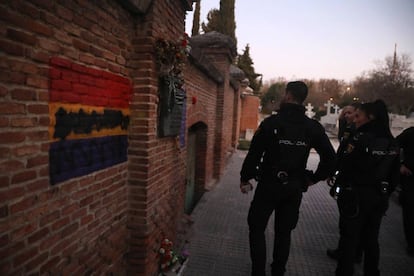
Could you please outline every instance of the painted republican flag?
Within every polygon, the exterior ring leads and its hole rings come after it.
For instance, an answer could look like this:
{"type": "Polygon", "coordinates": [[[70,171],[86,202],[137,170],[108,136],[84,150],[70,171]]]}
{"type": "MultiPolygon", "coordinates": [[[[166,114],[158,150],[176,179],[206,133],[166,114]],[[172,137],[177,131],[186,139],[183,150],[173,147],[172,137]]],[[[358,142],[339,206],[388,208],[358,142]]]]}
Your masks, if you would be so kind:
{"type": "Polygon", "coordinates": [[[129,104],[132,92],[132,87],[129,79],[104,71],[78,64],[62,58],[55,57],[50,59],[50,95],[49,108],[50,124],[49,133],[51,144],[49,152],[50,180],[52,185],[72,178],[81,176],[127,161],[127,132],[130,115],[129,104]]]}

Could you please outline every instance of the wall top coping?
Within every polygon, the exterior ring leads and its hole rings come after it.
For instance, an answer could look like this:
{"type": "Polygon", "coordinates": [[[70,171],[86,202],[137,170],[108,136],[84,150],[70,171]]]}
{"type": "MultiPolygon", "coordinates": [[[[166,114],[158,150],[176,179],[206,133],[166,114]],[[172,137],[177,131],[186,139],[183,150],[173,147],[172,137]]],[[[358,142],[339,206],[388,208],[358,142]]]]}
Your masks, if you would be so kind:
{"type": "Polygon", "coordinates": [[[237,55],[237,49],[235,41],[229,36],[220,33],[215,31],[214,31],[203,34],[190,37],[190,43],[191,47],[202,48],[225,48],[229,49],[232,56],[232,57],[236,57],[237,55]]]}
{"type": "MultiPolygon", "coordinates": [[[[131,12],[135,14],[146,14],[149,8],[153,1],[154,0],[118,0],[119,3],[131,12]]],[[[181,0],[183,4],[186,11],[192,11],[192,6],[193,2],[196,2],[196,0],[181,0]]]]}

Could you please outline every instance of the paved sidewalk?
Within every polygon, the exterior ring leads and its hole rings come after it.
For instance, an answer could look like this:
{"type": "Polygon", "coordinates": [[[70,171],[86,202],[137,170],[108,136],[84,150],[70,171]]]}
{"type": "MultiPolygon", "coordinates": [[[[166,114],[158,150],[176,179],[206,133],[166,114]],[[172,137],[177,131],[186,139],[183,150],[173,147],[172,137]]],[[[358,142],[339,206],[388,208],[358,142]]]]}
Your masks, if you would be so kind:
{"type": "MultiPolygon", "coordinates": [[[[253,193],[241,194],[239,190],[239,172],[246,153],[238,150],[231,158],[222,178],[212,191],[206,192],[191,215],[194,221],[190,238],[190,258],[183,274],[187,276],[231,276],[235,275],[246,276],[250,275],[250,263],[248,241],[247,214],[249,206],[253,193]]],[[[329,195],[329,188],[323,181],[312,187],[303,196],[299,221],[297,227],[292,234],[291,252],[287,266],[287,275],[308,276],[324,276],[333,275],[337,263],[326,256],[326,249],[336,247],[338,239],[338,214],[336,203],[329,195]]],[[[381,275],[414,276],[414,258],[405,255],[405,242],[402,227],[401,209],[393,198],[386,216],[383,220],[380,236],[381,257],[380,262],[381,275]]],[[[271,261],[273,238],[273,219],[271,218],[266,234],[269,266],[271,261]]],[[[308,167],[314,169],[318,161],[317,154],[311,152],[308,167]]],[[[357,275],[361,275],[361,267],[357,265],[357,275]]]]}

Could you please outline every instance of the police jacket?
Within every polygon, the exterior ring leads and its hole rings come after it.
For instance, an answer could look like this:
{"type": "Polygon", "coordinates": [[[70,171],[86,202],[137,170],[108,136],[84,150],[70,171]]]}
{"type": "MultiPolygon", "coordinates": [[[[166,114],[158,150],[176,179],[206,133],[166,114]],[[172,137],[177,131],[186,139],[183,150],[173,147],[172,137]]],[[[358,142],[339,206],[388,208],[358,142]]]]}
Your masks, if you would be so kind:
{"type": "Polygon", "coordinates": [[[406,129],[399,135],[396,138],[402,150],[401,163],[403,164],[412,171],[414,171],[414,127],[411,127],[406,129]]]}
{"type": "Polygon", "coordinates": [[[369,186],[380,189],[381,182],[385,182],[389,184],[388,193],[392,192],[398,182],[399,168],[399,149],[395,139],[392,136],[390,132],[375,121],[371,121],[358,128],[353,136],[343,148],[340,154],[340,163],[339,174],[337,181],[346,185],[354,187],[363,186],[369,186]]]}
{"type": "Polygon", "coordinates": [[[254,178],[260,177],[259,181],[269,182],[272,181],[277,181],[277,174],[282,171],[287,173],[290,177],[304,178],[306,171],[307,160],[312,147],[320,154],[320,161],[314,174],[309,174],[308,177],[314,183],[327,178],[331,174],[335,167],[335,152],[326,134],[324,129],[319,122],[309,118],[305,115],[305,109],[302,105],[286,103],[281,105],[280,112],[267,118],[261,123],[252,140],[249,151],[242,166],[241,173],[241,181],[247,181],[254,178]]]}

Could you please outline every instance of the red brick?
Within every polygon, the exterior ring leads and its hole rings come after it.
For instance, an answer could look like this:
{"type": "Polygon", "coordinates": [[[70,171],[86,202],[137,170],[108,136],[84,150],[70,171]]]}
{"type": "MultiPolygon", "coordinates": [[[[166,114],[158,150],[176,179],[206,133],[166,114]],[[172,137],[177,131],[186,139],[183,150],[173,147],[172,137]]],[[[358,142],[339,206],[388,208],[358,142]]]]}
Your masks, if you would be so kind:
{"type": "Polygon", "coordinates": [[[16,268],[17,267],[26,262],[35,256],[37,255],[38,249],[34,247],[32,247],[26,250],[22,253],[14,258],[13,260],[13,264],[16,268]]]}
{"type": "Polygon", "coordinates": [[[52,28],[35,20],[25,20],[24,24],[26,25],[24,27],[31,31],[45,36],[48,37],[52,36],[53,32],[52,28]]]}
{"type": "Polygon", "coordinates": [[[70,80],[53,80],[51,83],[51,89],[58,90],[67,91],[71,91],[73,90],[72,83],[70,80]]]}
{"type": "Polygon", "coordinates": [[[84,207],[89,205],[89,204],[93,202],[94,198],[94,196],[92,195],[90,196],[89,196],[85,198],[80,201],[80,207],[84,207]]]}
{"type": "Polygon", "coordinates": [[[29,3],[14,1],[15,8],[20,12],[31,17],[32,18],[39,18],[40,12],[41,11],[29,3]]]}
{"type": "Polygon", "coordinates": [[[11,269],[12,265],[10,261],[2,261],[4,262],[0,262],[0,275],[11,275],[11,269]]]}
{"type": "Polygon", "coordinates": [[[16,43],[11,42],[4,40],[0,40],[0,50],[1,50],[8,54],[18,56],[24,56],[24,48],[20,45],[16,43]]]}
{"type": "Polygon", "coordinates": [[[4,96],[8,95],[9,91],[6,87],[2,86],[0,86],[0,97],[4,97],[4,96]]]}
{"type": "Polygon", "coordinates": [[[20,72],[9,72],[8,81],[15,84],[24,85],[26,82],[27,78],[27,74],[20,72]]]}
{"type": "Polygon", "coordinates": [[[34,90],[28,89],[14,89],[10,92],[12,99],[20,101],[32,101],[36,100],[36,93],[34,90]]]}
{"type": "Polygon", "coordinates": [[[47,114],[49,111],[49,106],[46,104],[31,104],[27,106],[27,109],[29,113],[38,114],[47,114]]]}
{"type": "Polygon", "coordinates": [[[25,265],[25,270],[28,272],[32,271],[48,259],[49,255],[49,253],[48,252],[44,252],[36,257],[31,261],[25,265]]]}
{"type": "Polygon", "coordinates": [[[49,53],[39,49],[33,49],[33,50],[29,52],[29,56],[34,60],[39,62],[48,63],[50,57],[49,53]]]}
{"type": "Polygon", "coordinates": [[[84,42],[84,41],[77,39],[73,39],[73,45],[76,49],[80,49],[79,50],[88,52],[90,50],[90,46],[89,44],[84,42]]]}
{"type": "MultiPolygon", "coordinates": [[[[0,206],[0,219],[6,218],[8,215],[8,206],[6,205],[2,205],[4,206],[0,206]]],[[[0,247],[2,247],[1,245],[0,247]]]]}
{"type": "Polygon", "coordinates": [[[0,117],[0,128],[4,128],[9,126],[10,122],[9,118],[4,117],[0,117]]]}
{"type": "Polygon", "coordinates": [[[49,127],[50,125],[50,117],[46,116],[39,116],[39,120],[38,125],[41,126],[49,127]]]}
{"type": "Polygon", "coordinates": [[[41,75],[41,68],[39,67],[35,64],[26,62],[22,62],[17,60],[13,60],[13,61],[9,63],[10,71],[15,71],[21,73],[37,75],[41,75]]]}
{"type": "Polygon", "coordinates": [[[0,103],[0,114],[24,114],[25,112],[25,105],[23,104],[12,103],[8,103],[2,102],[4,103],[0,103]]]}
{"type": "Polygon", "coordinates": [[[79,210],[80,206],[79,208],[79,203],[73,203],[71,204],[66,206],[62,208],[62,210],[61,215],[64,216],[70,215],[76,211],[79,210]]]}
{"type": "Polygon", "coordinates": [[[36,178],[36,171],[32,170],[33,171],[28,170],[17,174],[16,174],[13,176],[12,177],[11,183],[13,184],[20,183],[36,178]]]}
{"type": "Polygon", "coordinates": [[[88,215],[86,216],[81,218],[80,225],[81,226],[87,225],[88,224],[92,221],[94,220],[94,215],[88,215]]]}
{"type": "MultiPolygon", "coordinates": [[[[24,168],[24,164],[22,161],[14,160],[12,160],[10,159],[0,163],[0,171],[11,171],[9,172],[16,170],[24,168]]],[[[1,133],[0,136],[1,138],[1,133]]]]}
{"type": "Polygon", "coordinates": [[[30,158],[27,160],[27,164],[26,167],[29,168],[35,167],[38,166],[47,165],[49,161],[49,156],[40,154],[40,150],[38,148],[38,155],[32,158],[30,158]]]}
{"type": "Polygon", "coordinates": [[[9,244],[10,240],[8,234],[3,234],[5,235],[0,236],[0,247],[3,248],[9,244]]]}
{"type": "Polygon", "coordinates": [[[60,218],[60,212],[56,210],[44,216],[40,219],[40,227],[42,227],[55,221],[60,218]]]}
{"type": "Polygon", "coordinates": [[[27,132],[26,134],[26,138],[27,137],[29,141],[47,141],[49,137],[49,135],[48,131],[35,131],[31,132],[27,132]]]}
{"type": "Polygon", "coordinates": [[[14,255],[16,255],[16,253],[24,249],[25,247],[25,243],[22,241],[18,241],[20,242],[11,242],[8,247],[4,247],[0,248],[0,260],[3,260],[10,257],[14,255]]]}
{"type": "Polygon", "coordinates": [[[62,237],[65,237],[72,234],[79,229],[79,224],[80,223],[76,222],[70,225],[61,230],[62,237]]]}
{"type": "Polygon", "coordinates": [[[46,272],[50,272],[50,271],[61,259],[61,257],[59,256],[55,256],[43,265],[40,268],[40,273],[43,274],[51,274],[46,272]]]}
{"type": "Polygon", "coordinates": [[[31,244],[36,242],[40,240],[41,239],[45,238],[50,232],[48,228],[46,227],[45,227],[32,234],[32,235],[28,237],[28,243],[31,244]]]}
{"type": "Polygon", "coordinates": [[[7,175],[3,175],[1,176],[0,177],[0,189],[8,187],[10,184],[10,177],[7,175]]]}
{"type": "Polygon", "coordinates": [[[68,9],[64,8],[60,6],[58,6],[56,11],[58,16],[63,19],[67,21],[72,21],[73,17],[73,12],[68,9]]]}
{"type": "Polygon", "coordinates": [[[55,246],[51,248],[51,251],[50,251],[52,255],[56,255],[56,254],[60,253],[72,243],[77,241],[71,238],[67,238],[67,235],[70,235],[74,233],[66,233],[66,235],[62,236],[61,240],[55,246]]]}
{"type": "Polygon", "coordinates": [[[36,179],[36,180],[30,183],[26,184],[27,189],[31,192],[33,193],[39,191],[37,190],[42,190],[48,188],[49,186],[49,180],[47,179],[36,179]]]}
{"type": "Polygon", "coordinates": [[[24,133],[20,132],[0,132],[0,143],[6,144],[23,142],[25,140],[25,136],[24,133]]]}
{"type": "Polygon", "coordinates": [[[40,243],[39,250],[42,251],[48,250],[52,247],[56,245],[61,239],[61,237],[60,233],[56,233],[58,234],[49,235],[43,240],[40,243]]]}
{"type": "Polygon", "coordinates": [[[18,212],[23,211],[29,208],[30,208],[38,201],[36,196],[33,196],[22,199],[21,201],[20,201],[10,206],[10,213],[13,214],[17,213],[18,212]]]}
{"type": "Polygon", "coordinates": [[[16,156],[16,157],[20,157],[29,155],[33,155],[39,152],[40,148],[40,146],[38,145],[21,145],[23,146],[18,146],[12,149],[12,154],[16,156]]]}
{"type": "Polygon", "coordinates": [[[24,195],[25,193],[25,188],[23,187],[12,187],[7,190],[1,190],[0,193],[0,202],[2,202],[15,199],[20,197],[24,195]]]}
{"type": "Polygon", "coordinates": [[[71,215],[71,220],[74,221],[85,216],[86,216],[87,212],[87,208],[83,208],[75,212],[71,215]]]}
{"type": "Polygon", "coordinates": [[[70,223],[70,219],[69,217],[65,217],[53,223],[50,227],[52,231],[54,231],[58,230],[67,225],[70,223]]]}
{"type": "Polygon", "coordinates": [[[44,77],[40,77],[37,75],[33,75],[35,76],[28,76],[26,83],[28,86],[37,88],[41,88],[45,89],[49,88],[49,79],[44,77]]]}
{"type": "Polygon", "coordinates": [[[13,241],[17,241],[22,239],[31,234],[35,231],[37,230],[37,223],[29,223],[31,224],[27,224],[11,232],[11,238],[13,241]]]}
{"type": "Polygon", "coordinates": [[[18,30],[12,29],[7,29],[7,37],[8,37],[13,40],[21,42],[27,44],[31,45],[35,45],[37,41],[37,40],[36,36],[18,30]]]}
{"type": "Polygon", "coordinates": [[[37,119],[35,118],[23,117],[25,118],[12,118],[10,122],[10,126],[13,127],[22,127],[24,128],[28,127],[32,127],[36,125],[37,123],[37,119]]]}

